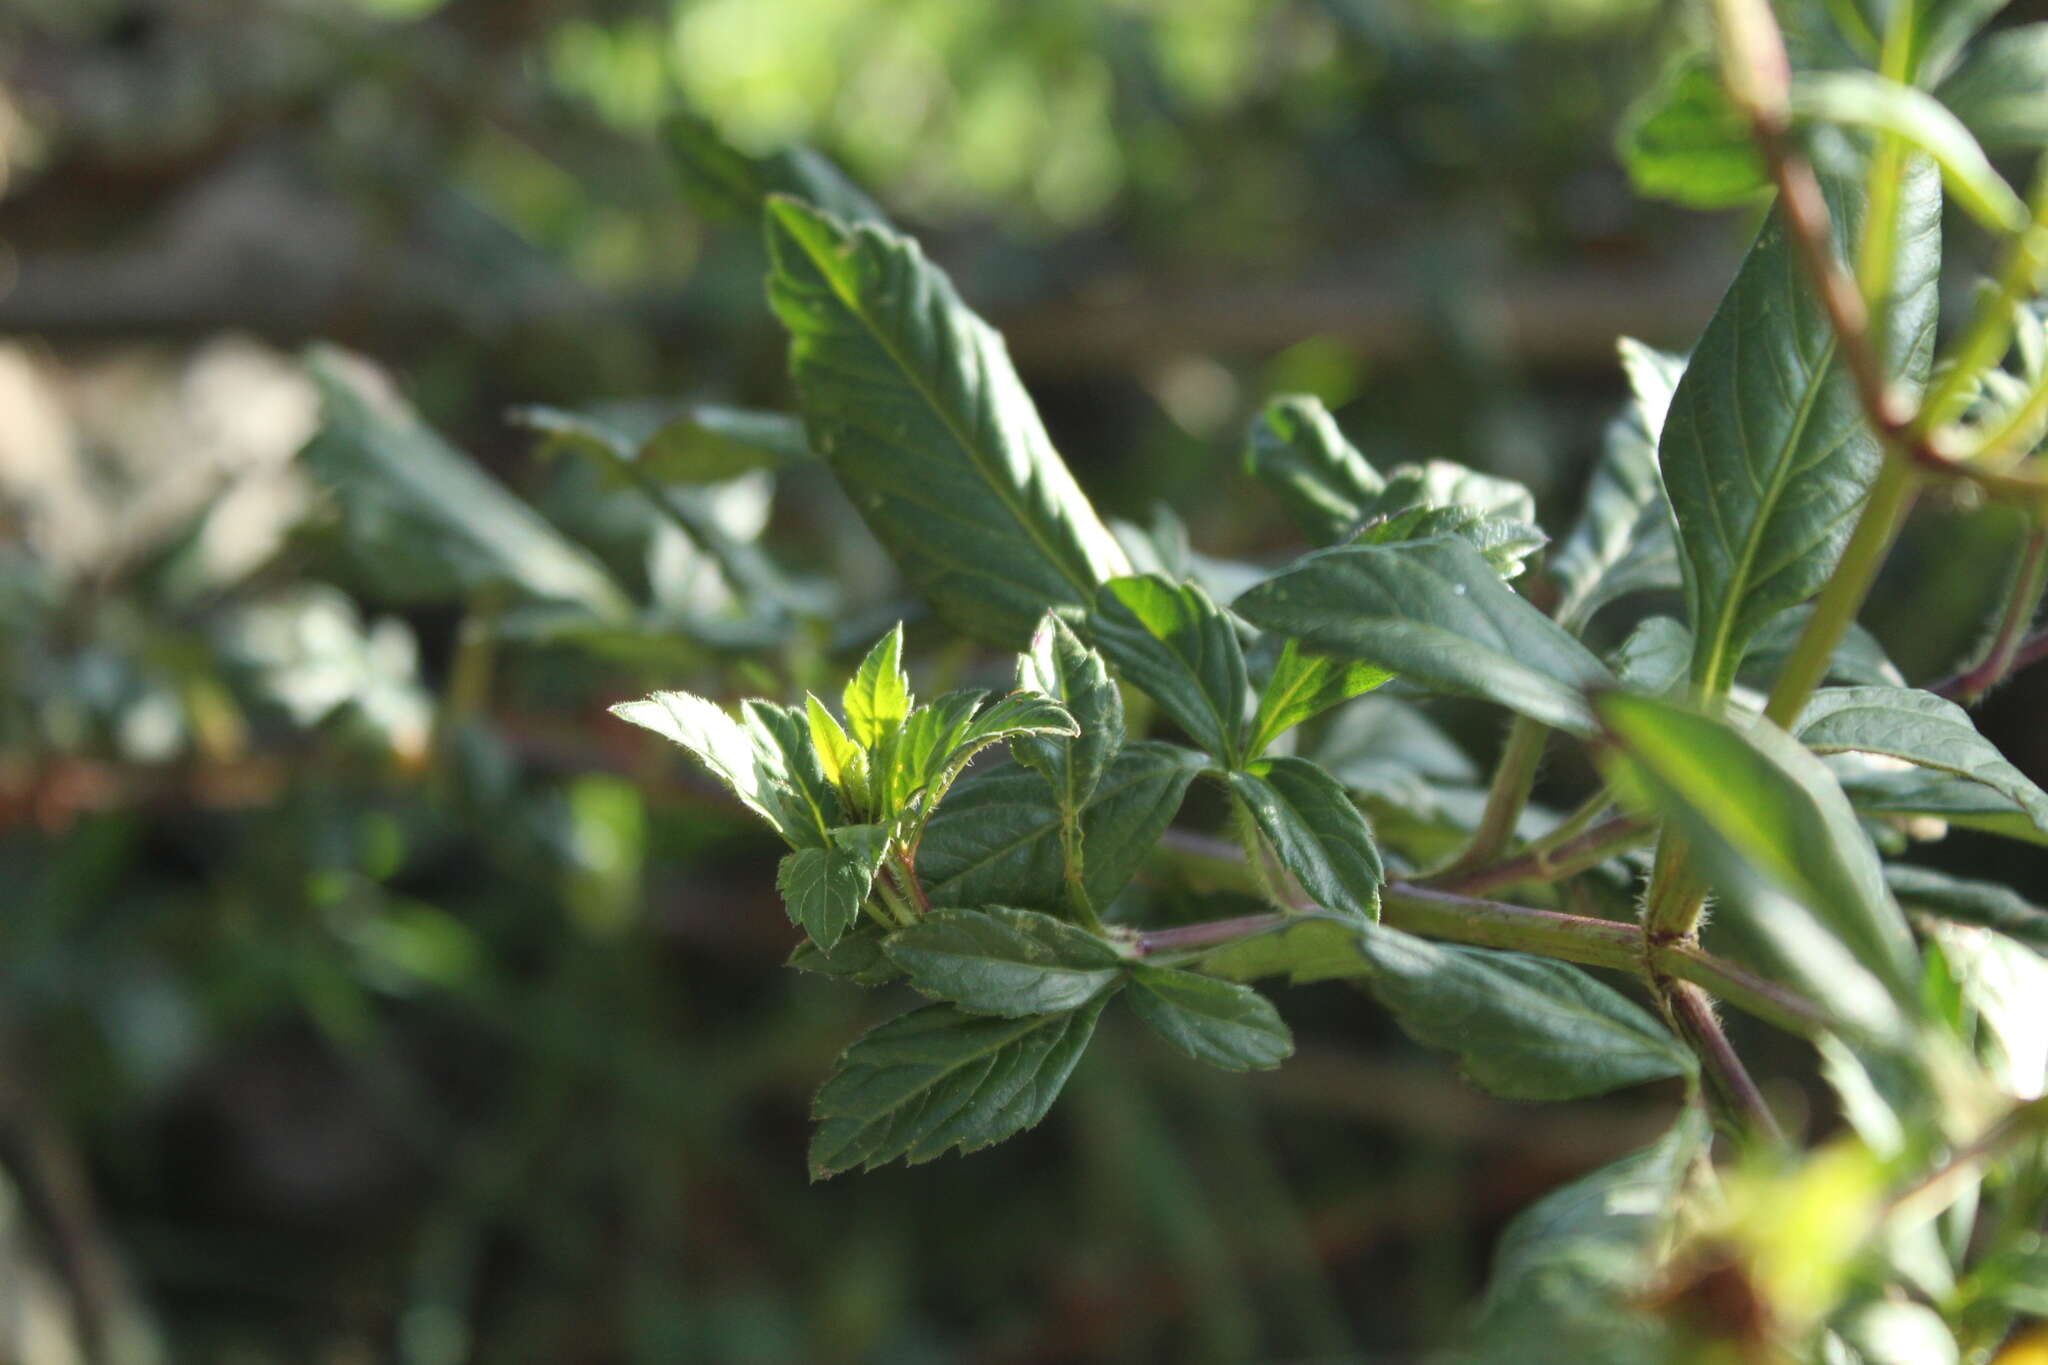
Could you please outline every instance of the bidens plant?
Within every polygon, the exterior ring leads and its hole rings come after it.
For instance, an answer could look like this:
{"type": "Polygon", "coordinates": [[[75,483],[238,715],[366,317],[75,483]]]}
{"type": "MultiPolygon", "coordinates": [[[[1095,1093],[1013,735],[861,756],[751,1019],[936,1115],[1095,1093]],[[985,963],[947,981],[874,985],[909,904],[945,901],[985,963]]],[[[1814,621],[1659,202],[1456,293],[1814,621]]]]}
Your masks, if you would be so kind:
{"type": "Polygon", "coordinates": [[[1114,997],[1189,1057],[1232,1070],[1280,1064],[1292,1043],[1257,980],[1356,980],[1477,1085],[1513,1099],[1562,1100],[1675,1077],[1689,1098],[1666,1138],[1532,1207],[1503,1239],[1493,1285],[1454,1358],[1479,1361],[1989,1360],[2025,1315],[2047,1313],[2048,917],[2004,889],[1893,861],[1929,830],[1958,824],[2048,844],[2048,796],[1999,755],[1962,709],[2042,647],[2030,630],[2048,572],[2048,332],[2034,294],[2048,256],[2048,187],[2022,199],[1976,147],[1966,118],[2000,88],[2048,89],[2043,42],[1962,48],[1991,5],[1843,5],[1795,35],[1815,68],[1792,74],[1774,15],[1761,0],[1715,4],[1720,63],[1683,62],[1634,115],[1625,148],[1646,184],[1776,201],[1726,296],[1689,357],[1622,342],[1634,403],[1612,428],[1577,524],[1553,543],[1521,486],[1441,462],[1380,471],[1312,398],[1276,398],[1252,425],[1245,460],[1317,548],[1279,569],[1203,559],[1173,532],[1105,524],[1055,453],[998,340],[910,241],[815,157],[748,159],[683,123],[675,147],[696,187],[760,214],[803,413],[802,439],[763,418],[784,449],[831,467],[914,591],[956,629],[1017,654],[1014,692],[912,699],[900,626],[871,650],[834,710],[659,693],[617,712],[685,747],[790,844],[777,883],[806,939],[793,965],[871,986],[903,981],[928,1000],[854,1042],[816,1097],[815,1175],[980,1148],[1044,1117],[1114,997]],[[1981,657],[1932,689],[1909,688],[1854,619],[1906,511],[1929,488],[1971,488],[2027,521],[2026,544],[1981,657]],[[1804,1153],[1722,1031],[1724,1005],[1812,1042],[1847,1126],[1804,1153]],[[2002,236],[2006,260],[1936,360],[1944,184],[1954,205],[2002,236]],[[1480,700],[1513,717],[1496,771],[1479,784],[1408,699],[1424,692],[1480,700]],[[1201,898],[1131,885],[1144,864],[1199,865],[1265,900],[1261,913],[1201,919],[1201,898]],[[1553,740],[1584,745],[1606,782],[1572,813],[1531,807],[1534,774],[1553,740]],[[1603,655],[1584,638],[1609,604],[1650,592],[1669,602],[1603,655]],[[1196,780],[1214,784],[1229,833],[1175,825],[1196,780]]]}

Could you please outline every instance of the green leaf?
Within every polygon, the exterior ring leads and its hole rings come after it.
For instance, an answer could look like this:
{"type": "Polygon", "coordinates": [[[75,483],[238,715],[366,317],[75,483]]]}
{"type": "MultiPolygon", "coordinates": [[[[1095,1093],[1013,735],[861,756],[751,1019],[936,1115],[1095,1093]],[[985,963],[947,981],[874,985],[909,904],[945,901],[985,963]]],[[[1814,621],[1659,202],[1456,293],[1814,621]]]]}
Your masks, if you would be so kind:
{"type": "Polygon", "coordinates": [[[1668,66],[1656,84],[1625,111],[1617,138],[1617,151],[1639,195],[1667,199],[1695,209],[1720,209],[1753,202],[1769,192],[1769,175],[1747,121],[1728,99],[1711,56],[1692,54],[1668,66]]]}
{"type": "Polygon", "coordinates": [[[1100,587],[1086,626],[1093,643],[1128,681],[1151,697],[1195,742],[1225,764],[1237,763],[1243,751],[1243,715],[1250,684],[1235,627],[1203,589],[1193,584],[1177,586],[1160,577],[1147,575],[1116,579],[1100,587]]]}
{"type": "MultiPolygon", "coordinates": [[[[1833,571],[1881,458],[1838,350],[1832,327],[1775,210],[1713,317],[1676,388],[1660,441],[1660,467],[1678,524],[1689,616],[1698,643],[1692,678],[1713,691],[1726,687],[1751,637],[1779,612],[1811,596],[1833,571]]],[[[1894,289],[1885,312],[1887,373],[1910,394],[1919,391],[1931,357],[1940,255],[1940,185],[1933,165],[1914,157],[1902,181],[1894,289]]],[[[1838,254],[1852,259],[1864,219],[1861,187],[1852,179],[1822,174],[1838,254]]]]}
{"type": "MultiPolygon", "coordinates": [[[[923,831],[916,853],[920,879],[933,905],[962,906],[1007,903],[1054,911],[1062,906],[1066,879],[1062,853],[1060,806],[1042,775],[1021,765],[1006,765],[971,774],[960,782],[923,831]]],[[[1158,742],[1127,744],[1107,768],[1081,815],[1085,889],[1091,906],[1107,907],[1134,874],[1174,816],[1203,759],[1190,751],[1158,742]]]]}
{"type": "Polygon", "coordinates": [[[891,737],[876,751],[883,764],[883,809],[891,815],[904,809],[916,795],[937,781],[949,757],[967,736],[975,711],[987,694],[978,688],[949,693],[913,710],[891,737]]]}
{"type": "Polygon", "coordinates": [[[1661,1329],[1643,1295],[1661,1270],[1664,1240],[1678,1210],[1692,1164],[1706,1149],[1712,1133],[1702,1110],[1688,1106],[1660,1141],[1547,1194],[1516,1217],[1499,1237],[1485,1296],[1457,1360],[1514,1361],[1537,1365],[1627,1365],[1666,1357],[1658,1341],[1661,1329]]]}
{"type": "Polygon", "coordinates": [[[865,810],[870,803],[867,788],[867,764],[865,752],[845,731],[816,695],[806,694],[805,710],[813,747],[823,772],[850,806],[865,810]]]}
{"type": "Polygon", "coordinates": [[[1311,649],[1372,663],[1434,690],[1489,699],[1545,723],[1582,734],[1591,728],[1591,715],[1583,696],[1587,688],[1613,684],[1613,675],[1584,646],[1508,587],[1474,547],[1452,536],[1389,546],[1348,546],[1314,553],[1238,598],[1234,609],[1261,628],[1299,639],[1311,649]]]}
{"type": "Polygon", "coordinates": [[[1365,921],[1378,918],[1379,888],[1385,877],[1380,857],[1366,821],[1340,783],[1314,763],[1299,757],[1286,756],[1258,761],[1250,771],[1233,771],[1227,776],[1231,790],[1243,803],[1283,864],[1311,898],[1324,907],[1365,921]]]}
{"type": "Polygon", "coordinates": [[[1785,732],[1761,719],[1743,729],[1670,702],[1616,693],[1600,699],[1600,714],[1644,793],[1659,810],[1679,821],[1692,843],[1718,867],[1721,878],[1738,883],[1755,878],[1821,917],[1831,930],[1901,1003],[1912,1000],[1918,973],[1911,935],[1885,884],[1879,860],[1850,803],[1825,765],[1785,732]]]}
{"type": "Polygon", "coordinates": [[[1685,360],[1624,337],[1618,346],[1635,395],[1627,411],[1610,423],[1602,456],[1593,469],[1579,521],[1547,566],[1561,593],[1555,617],[1569,628],[1580,628],[1603,605],[1628,592],[1679,585],[1675,539],[1657,465],[1657,444],[1671,395],[1684,368],[1685,360]]]}
{"type": "MultiPolygon", "coordinates": [[[[1692,633],[1672,617],[1655,616],[1644,619],[1608,661],[1629,688],[1654,693],[1668,692],[1684,680],[1695,647],[1692,633]]],[[[1754,638],[1737,671],[1738,682],[1761,689],[1769,688],[1791,654],[1813,608],[1805,605],[1783,613],[1754,638]]],[[[1830,660],[1826,680],[1898,688],[1903,681],[1875,638],[1862,626],[1851,624],[1830,660]]]]}
{"type": "Polygon", "coordinates": [[[974,1013],[1013,1017],[1060,1012],[1080,1007],[1110,988],[1123,974],[1125,959],[1106,941],[1055,918],[1033,911],[994,906],[977,909],[936,911],[890,936],[884,949],[918,991],[974,1013]]]}
{"type": "MultiPolygon", "coordinates": [[[[651,482],[647,445],[630,434],[625,423],[551,407],[529,406],[510,410],[508,419],[544,436],[544,450],[566,449],[593,463],[607,487],[637,487],[684,531],[689,541],[708,556],[738,595],[765,599],[779,610],[792,591],[757,545],[728,531],[714,504],[703,491],[651,482]]],[[[698,634],[713,628],[709,622],[695,625],[698,634]]]]}
{"type": "Polygon", "coordinates": [[[1261,693],[1251,728],[1252,736],[1245,753],[1251,758],[1262,754],[1280,735],[1345,701],[1378,688],[1393,677],[1392,673],[1371,664],[1312,653],[1290,638],[1285,644],[1273,672],[1261,693]]]}
{"type": "Polygon", "coordinates": [[[1556,1100],[1579,1098],[1666,1077],[1695,1075],[1694,1055],[1646,1012],[1576,967],[1550,959],[1433,942],[1381,925],[1363,925],[1357,930],[1359,947],[1370,964],[1372,990],[1417,1042],[1455,1052],[1468,1079],[1492,1093],[1511,1099],[1556,1100]]]}
{"type": "Polygon", "coordinates": [[[757,744],[757,735],[707,699],[680,692],[658,692],[646,698],[613,706],[612,714],[681,745],[730,788],[739,799],[791,843],[800,847],[823,847],[824,840],[815,808],[798,790],[785,752],[778,743],[757,744]]]}
{"type": "Polygon", "coordinates": [[[1370,967],[1357,945],[1357,919],[1328,914],[1310,913],[1290,916],[1271,930],[1238,939],[1199,956],[1193,963],[1204,973],[1244,983],[1271,976],[1284,975],[1295,985],[1364,976],[1370,967]]]}
{"type": "Polygon", "coordinates": [[[730,145],[709,121],[689,111],[670,114],[661,131],[664,148],[689,200],[702,212],[735,221],[757,222],[769,195],[794,195],[844,219],[887,222],[881,210],[827,159],[808,147],[798,146],[764,156],[747,155],[730,145]]]}
{"type": "Polygon", "coordinates": [[[1132,968],[1128,998],[1140,1018],[1159,1035],[1191,1058],[1229,1071],[1273,1068],[1293,1052],[1292,1035],[1268,998],[1250,987],[1173,969],[1141,964],[1132,968]]]}
{"type": "Polygon", "coordinates": [[[1362,521],[1364,504],[1384,486],[1381,478],[1361,453],[1346,439],[1320,400],[1308,395],[1288,395],[1271,399],[1249,427],[1244,459],[1247,471],[1272,489],[1304,535],[1315,545],[1330,545],[1342,539],[1362,521]]]}
{"type": "Polygon", "coordinates": [[[1991,34],[1972,47],[1959,67],[1938,86],[1938,96],[1988,150],[1995,152],[2030,150],[2048,146],[2048,22],[2014,26],[1991,34]]]}
{"type": "Polygon", "coordinates": [[[1628,690],[1654,694],[1668,693],[1683,680],[1693,652],[1693,636],[1683,624],[1670,617],[1654,616],[1643,619],[1607,660],[1628,690]]]}
{"type": "Polygon", "coordinates": [[[1901,771],[1891,766],[1838,761],[1835,769],[1841,785],[1856,809],[1865,815],[1918,820],[1933,820],[2039,845],[2048,845],[2048,830],[2005,795],[1978,782],[1945,773],[1916,768],[1901,771]]]}
{"type": "Polygon", "coordinates": [[[844,687],[842,704],[853,739],[864,748],[872,750],[895,732],[908,715],[912,702],[908,678],[902,666],[903,629],[900,621],[871,648],[851,680],[844,687]]]}
{"type": "MultiPolygon", "coordinates": [[[[990,707],[956,725],[944,716],[935,728],[940,743],[932,750],[936,760],[921,760],[922,766],[903,800],[924,792],[923,810],[927,817],[975,757],[994,745],[1028,737],[1074,738],[1077,730],[1072,719],[1058,703],[1040,694],[1019,691],[1003,698],[990,707]]],[[[913,713],[904,730],[906,748],[915,741],[924,709],[913,713]]],[[[929,709],[935,712],[956,698],[968,697],[979,701],[980,692],[950,694],[929,709]]]]}
{"type": "Polygon", "coordinates": [[[408,601],[461,599],[489,590],[508,591],[524,601],[569,604],[610,622],[629,620],[633,606],[595,558],[562,534],[423,423],[369,363],[330,345],[309,350],[306,364],[322,395],[322,426],[300,455],[317,479],[337,497],[359,566],[382,594],[408,601]]]}
{"type": "MultiPolygon", "coordinates": [[[[1738,680],[1761,689],[1769,686],[1783,669],[1813,613],[1811,604],[1790,609],[1772,620],[1756,636],[1743,657],[1737,676],[1738,680]]],[[[1862,625],[1851,622],[1830,661],[1825,681],[1900,688],[1905,680],[1885,652],[1881,643],[1862,625]]]]}
{"type": "Polygon", "coordinates": [[[790,822],[798,844],[823,843],[827,832],[844,820],[844,810],[811,742],[809,724],[802,710],[756,699],[742,701],[739,715],[755,747],[757,769],[770,774],[790,793],[789,809],[801,813],[790,822]]]}
{"type": "Polygon", "coordinates": [[[830,950],[823,949],[808,936],[791,953],[787,965],[798,970],[835,977],[865,986],[881,985],[897,979],[901,974],[883,950],[885,934],[879,925],[868,925],[843,934],[830,950]]]}
{"type": "Polygon", "coordinates": [[[1526,557],[1548,543],[1548,537],[1535,524],[1534,499],[1524,485],[1477,472],[1453,463],[1431,460],[1423,465],[1399,466],[1388,474],[1385,487],[1362,504],[1363,521],[1355,543],[1388,544],[1449,534],[1470,541],[1504,578],[1512,578],[1520,574],[1526,557]]]}
{"type": "Polygon", "coordinates": [[[1021,647],[1048,606],[1087,606],[1099,584],[1128,571],[1126,558],[1059,459],[996,334],[962,304],[948,281],[908,239],[872,225],[852,226],[788,199],[773,199],[767,211],[771,303],[791,334],[791,365],[800,393],[811,444],[844,484],[856,507],[919,593],[965,632],[1011,648],[1021,647]]]}
{"type": "Polygon", "coordinates": [[[1025,735],[1012,742],[1012,753],[1019,762],[1042,774],[1051,786],[1061,809],[1078,817],[1107,766],[1123,743],[1125,722],[1122,698],[1101,656],[1086,646],[1060,618],[1048,613],[1035,630],[1029,650],[1017,659],[1017,688],[1040,693],[1061,703],[1079,730],[1078,735],[1025,735]]]}
{"type": "Polygon", "coordinates": [[[695,484],[722,482],[756,470],[803,462],[812,458],[800,419],[786,414],[745,409],[710,403],[695,403],[658,427],[637,450],[637,463],[652,477],[664,483],[695,484]]]}
{"type": "Polygon", "coordinates": [[[2024,201],[1999,175],[1967,127],[1932,95],[1868,71],[1803,72],[1792,85],[1791,108],[1798,117],[1890,134],[1935,158],[1951,198],[1995,234],[2022,230],[2032,218],[2024,201]]]}
{"type": "Polygon", "coordinates": [[[1993,929],[2030,946],[2039,952],[2048,953],[2048,911],[2030,903],[2004,884],[1957,877],[1931,869],[1893,863],[1885,866],[1886,879],[1896,898],[1907,908],[1921,910],[1953,921],[1993,929]]]}
{"type": "Polygon", "coordinates": [[[791,918],[821,950],[829,952],[856,920],[870,892],[888,845],[888,830],[874,824],[833,829],[828,846],[801,848],[785,856],[778,867],[777,885],[791,918]]]}
{"type": "Polygon", "coordinates": [[[2002,795],[2037,825],[2048,829],[2048,795],[2010,763],[1977,729],[1967,713],[1954,703],[1927,692],[1895,687],[1828,688],[1817,691],[1792,726],[1792,733],[1817,753],[1859,752],[1882,755],[1977,782],[2002,795]]]}
{"type": "Polygon", "coordinates": [[[871,1170],[900,1157],[912,1165],[931,1160],[951,1149],[967,1154],[1035,1125],[1048,1111],[1089,1042],[1108,993],[1072,1012],[1011,1019],[970,1014],[946,1004],[930,1004],[875,1028],[848,1049],[812,1104],[819,1124],[809,1151],[813,1179],[824,1179],[859,1165],[871,1170]]]}

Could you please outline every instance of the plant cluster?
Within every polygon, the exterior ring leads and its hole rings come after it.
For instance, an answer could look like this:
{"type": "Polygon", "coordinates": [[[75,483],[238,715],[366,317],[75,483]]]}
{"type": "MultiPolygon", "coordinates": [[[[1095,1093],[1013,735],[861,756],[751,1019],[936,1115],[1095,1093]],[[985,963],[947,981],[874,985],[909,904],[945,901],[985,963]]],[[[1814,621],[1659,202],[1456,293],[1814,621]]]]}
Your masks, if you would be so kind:
{"type": "Polygon", "coordinates": [[[685,747],[790,845],[777,884],[805,940],[792,965],[872,987],[903,981],[927,1000],[855,1041],[815,1098],[815,1176],[988,1146],[1042,1119],[1115,998],[1176,1049],[1230,1071],[1279,1065],[1293,1045],[1259,980],[1355,980],[1480,1087],[1519,1100],[1563,1100],[1675,1079],[1689,1098],[1663,1140],[1540,1201],[1510,1229],[1457,1360],[1985,1360],[2045,1301],[2048,919],[1999,886],[1940,875],[1897,857],[1949,823],[2048,842],[2048,797],[1979,734],[1964,708],[2030,655],[2048,542],[2048,346],[2036,293],[2048,231],[2048,189],[2012,192],[1937,87],[1967,112],[2044,73],[2036,34],[1965,47],[1991,5],[1905,3],[1795,24],[1790,48],[1763,0],[1720,0],[1712,9],[1720,66],[1682,62],[1631,124],[1631,159],[1722,195],[1777,194],[1765,225],[1689,356],[1621,343],[1634,401],[1612,430],[1578,521],[1553,541],[1518,485],[1443,462],[1379,470],[1313,398],[1278,397],[1254,421],[1244,456],[1315,548],[1280,568],[1204,559],[1168,537],[1106,527],[1053,448],[1000,343],[913,242],[814,157],[746,158],[690,130],[695,181],[759,209],[809,456],[828,466],[923,602],[959,633],[1017,653],[1013,692],[913,699],[898,628],[875,645],[833,709],[658,693],[617,713],[685,747]],[[1909,688],[1854,619],[1913,500],[1937,485],[2013,504],[2033,528],[1986,650],[1945,684],[1909,688]],[[1497,768],[1473,811],[1388,794],[1392,757],[1360,752],[1358,715],[1397,729],[1426,725],[1397,694],[1473,697],[1513,717],[1497,768]],[[1722,1030],[1724,1005],[1812,1042],[1848,1131],[1794,1134],[1722,1030]],[[2003,237],[2005,262],[1936,359],[1945,200],[2003,237]],[[1262,913],[1205,921],[1132,879],[1165,862],[1238,879],[1268,902],[1262,913]],[[1531,784],[1552,739],[1582,745],[1605,781],[1574,813],[1533,810],[1531,784]],[[1662,591],[1682,613],[1648,615],[1604,658],[1582,637],[1609,606],[1662,591]],[[1229,835],[1175,824],[1195,782],[1213,784],[1229,835]]]}

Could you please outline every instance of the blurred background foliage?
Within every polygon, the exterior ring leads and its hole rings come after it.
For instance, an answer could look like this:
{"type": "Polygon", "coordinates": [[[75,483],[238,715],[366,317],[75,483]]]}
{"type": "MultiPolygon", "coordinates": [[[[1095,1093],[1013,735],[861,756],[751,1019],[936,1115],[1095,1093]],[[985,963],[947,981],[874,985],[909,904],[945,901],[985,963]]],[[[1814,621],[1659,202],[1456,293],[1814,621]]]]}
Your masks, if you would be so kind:
{"type": "MultiPolygon", "coordinates": [[[[1105,1037],[1044,1129],[973,1160],[805,1185],[805,1098],[875,1003],[779,966],[794,939],[772,892],[772,846],[669,756],[637,743],[602,707],[659,685],[719,695],[825,688],[855,648],[907,613],[924,688],[1008,673],[918,622],[830,480],[797,463],[647,490],[607,452],[707,403],[788,406],[755,233],[684,204],[663,151],[665,119],[688,108],[744,150],[813,142],[922,238],[1011,345],[1081,483],[1173,563],[1278,557],[1291,537],[1239,470],[1237,433],[1269,392],[1319,393],[1378,464],[1446,457],[1526,481],[1556,524],[1621,397],[1615,335],[1683,347],[1703,324],[1755,220],[1637,199],[1612,149],[1622,115],[1690,36],[1677,5],[1643,0],[0,0],[0,996],[0,1360],[266,1362],[1411,1359],[1477,1291],[1493,1233],[1538,1193],[1657,1132],[1669,1094],[1531,1111],[1481,1098],[1339,986],[1290,993],[1302,1055],[1250,1081],[1200,1074],[1134,1034],[1105,1037]],[[507,409],[532,403],[596,415],[591,426],[507,409]]],[[[1882,584],[1869,621],[1912,680],[1946,673],[1973,645],[2018,528],[1966,506],[1925,508],[1882,584]]],[[[1420,711],[1358,711],[1356,777],[1382,820],[1436,820],[1427,783],[1465,784],[1499,736],[1454,707],[1420,711]]],[[[2038,678],[1993,700],[1985,726],[2037,780],[2048,777],[2038,678]]],[[[1932,857],[2048,892],[2039,855],[1955,833],[1932,857]]],[[[1589,776],[1561,763],[1543,791],[1569,802],[1589,776]]],[[[717,460],[709,416],[678,458],[717,460]]]]}

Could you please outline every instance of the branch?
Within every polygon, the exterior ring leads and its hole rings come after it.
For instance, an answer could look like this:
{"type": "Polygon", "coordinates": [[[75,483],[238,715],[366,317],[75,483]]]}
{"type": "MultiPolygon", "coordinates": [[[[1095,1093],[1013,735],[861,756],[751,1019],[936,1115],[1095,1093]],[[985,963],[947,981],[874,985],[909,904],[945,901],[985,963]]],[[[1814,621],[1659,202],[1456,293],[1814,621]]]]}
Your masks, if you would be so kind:
{"type": "MultiPolygon", "coordinates": [[[[1530,953],[1624,972],[1646,980],[1650,973],[1642,931],[1637,925],[1484,900],[1405,882],[1388,882],[1381,892],[1382,923],[1405,931],[1473,946],[1530,953]]],[[[1728,1003],[1780,1029],[1808,1038],[1831,1030],[1832,1022],[1826,1011],[1792,990],[1689,943],[1668,945],[1657,957],[1660,969],[1675,978],[1693,983],[1728,1003]]],[[[1136,932],[1127,942],[1127,952],[1139,959],[1198,952],[1285,928],[1314,905],[1303,903],[1296,911],[1260,914],[1136,932]]],[[[1180,853],[1230,863],[1243,861],[1235,847],[1201,836],[1170,830],[1164,842],[1180,853]]]]}

